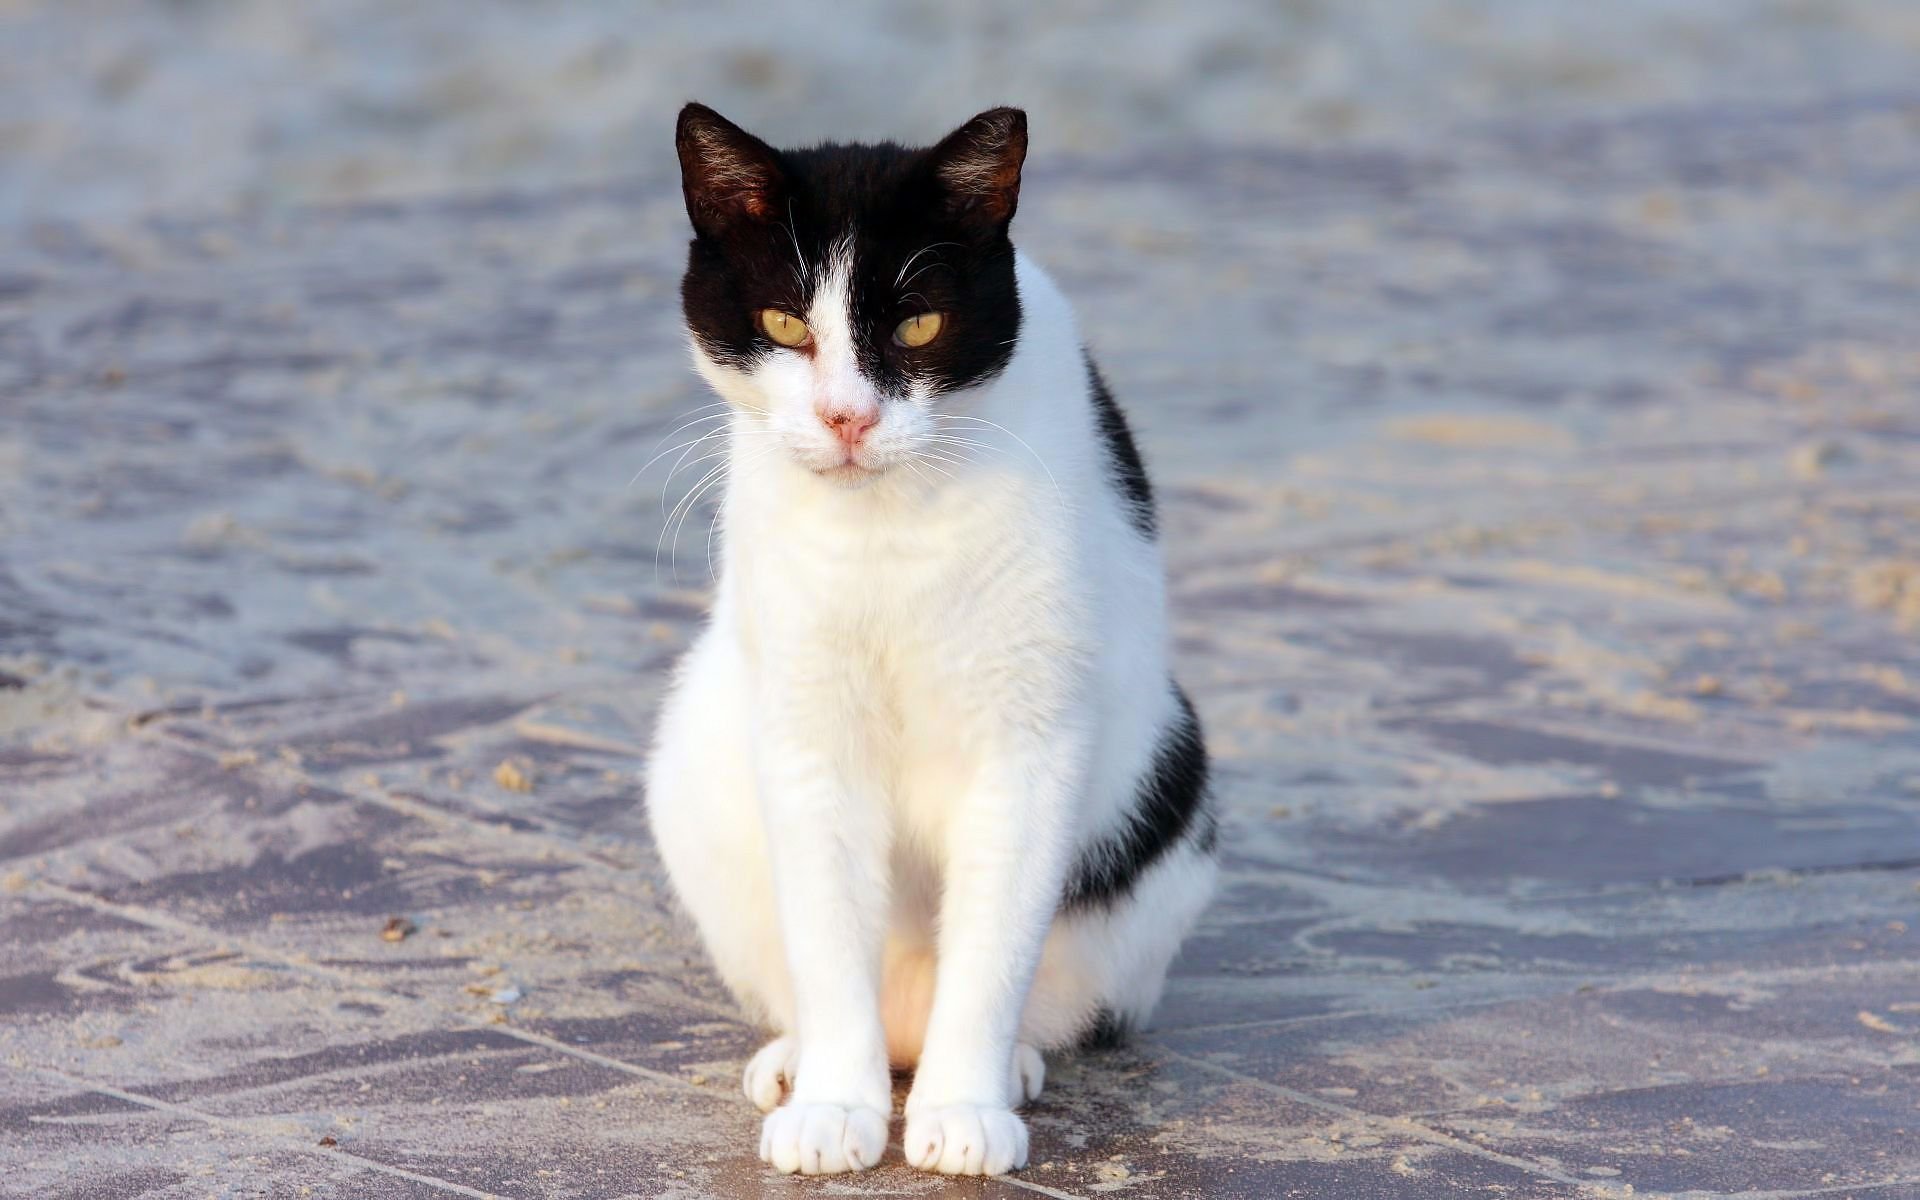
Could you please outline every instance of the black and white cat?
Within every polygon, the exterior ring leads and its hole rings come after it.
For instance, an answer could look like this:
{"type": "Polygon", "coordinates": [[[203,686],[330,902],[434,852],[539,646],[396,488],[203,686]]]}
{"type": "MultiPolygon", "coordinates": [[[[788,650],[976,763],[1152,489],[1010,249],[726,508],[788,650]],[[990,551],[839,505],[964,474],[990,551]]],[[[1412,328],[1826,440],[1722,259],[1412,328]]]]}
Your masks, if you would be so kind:
{"type": "Polygon", "coordinates": [[[905,1111],[904,1155],[917,1168],[993,1175],[1026,1164],[1028,1131],[1013,1109],[1039,1093],[1043,1051],[1115,1036],[1149,1016],[1171,959],[1214,887],[1216,824],[1206,793],[1206,756],[1194,710],[1170,675],[1164,580],[1151,490],[1125,421],[1094,370],[1061,291],[1008,240],[1027,145],[1025,113],[1004,107],[980,114],[930,150],[878,144],[777,151],[702,105],[685,107],[676,134],[693,237],[682,294],[696,368],[725,402],[727,454],[718,591],[710,623],[688,654],[661,716],[647,784],[653,829],[672,880],[729,988],[779,1035],[746,1066],[745,1092],[766,1113],[759,1155],[782,1172],[831,1173],[875,1166],[887,1145],[892,1067],[917,1067],[905,1111]]]}

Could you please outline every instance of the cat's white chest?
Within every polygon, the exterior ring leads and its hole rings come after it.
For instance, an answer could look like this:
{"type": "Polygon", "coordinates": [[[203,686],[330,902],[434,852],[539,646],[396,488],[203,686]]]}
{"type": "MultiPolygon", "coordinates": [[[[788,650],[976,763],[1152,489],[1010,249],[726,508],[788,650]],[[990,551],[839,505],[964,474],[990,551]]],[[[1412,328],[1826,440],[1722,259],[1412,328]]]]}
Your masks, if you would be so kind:
{"type": "Polygon", "coordinates": [[[983,486],[893,506],[871,503],[858,523],[829,503],[754,501],[759,522],[745,530],[729,563],[731,583],[739,588],[739,613],[762,670],[799,671],[819,691],[822,705],[851,706],[876,736],[861,739],[877,770],[899,783],[897,802],[923,810],[924,824],[934,824],[952,791],[963,785],[972,758],[1018,710],[1027,694],[1057,695],[1059,677],[1085,661],[1086,609],[1064,539],[1034,516],[1037,497],[1023,480],[990,476],[983,486]]]}
{"type": "Polygon", "coordinates": [[[896,658],[924,644],[940,654],[977,641],[999,623],[1036,617],[1060,577],[1061,547],[1030,517],[1031,505],[1022,480],[999,480],[994,485],[867,506],[851,517],[842,509],[859,497],[792,498],[771,494],[752,498],[750,514],[730,534],[730,562],[753,612],[795,639],[860,637],[896,658]]]}

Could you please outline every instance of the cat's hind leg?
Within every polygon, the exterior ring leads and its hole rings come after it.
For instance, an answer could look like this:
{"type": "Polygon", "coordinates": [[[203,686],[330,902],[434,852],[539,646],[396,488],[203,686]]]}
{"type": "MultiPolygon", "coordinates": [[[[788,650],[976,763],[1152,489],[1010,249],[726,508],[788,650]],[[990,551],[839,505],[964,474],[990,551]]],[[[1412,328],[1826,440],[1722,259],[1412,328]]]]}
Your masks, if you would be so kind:
{"type": "MultiPolygon", "coordinates": [[[[880,1008],[891,1067],[897,1071],[912,1071],[920,1059],[933,1000],[938,967],[937,918],[940,881],[924,860],[910,853],[897,853],[892,868],[892,927],[883,958],[880,1008]]],[[[1039,1048],[1024,1041],[1015,1046],[1008,1072],[1008,1106],[1015,1108],[1038,1097],[1045,1079],[1045,1064],[1039,1048]]]]}
{"type": "Polygon", "coordinates": [[[1059,914],[1050,930],[1022,1018],[1020,1041],[1048,1052],[1114,1044],[1144,1025],[1159,1001],[1169,966],[1213,892],[1218,869],[1210,838],[1196,837],[1183,840],[1136,880],[1129,892],[1059,914]]]}
{"type": "Polygon", "coordinates": [[[1044,1058],[1040,1050],[1030,1043],[1023,1041],[1016,1044],[1009,1076],[1009,1107],[1017,1107],[1038,1098],[1044,1085],[1046,1071],[1044,1058]]]}
{"type": "Polygon", "coordinates": [[[748,1098],[764,1113],[775,1109],[790,1091],[798,1058],[799,1044],[797,1038],[783,1034],[767,1044],[752,1056],[744,1072],[743,1089],[748,1098]]]}
{"type": "MultiPolygon", "coordinates": [[[[884,966],[881,1007],[891,1066],[896,1070],[910,1071],[918,1064],[932,1002],[937,958],[932,946],[897,941],[888,947],[884,966]]],[[[1008,1078],[1008,1106],[1016,1108],[1039,1097],[1045,1078],[1045,1063],[1039,1048],[1025,1041],[1015,1045],[1008,1078]]],[[[755,1095],[754,1068],[749,1066],[749,1095],[755,1095]]],[[[767,1056],[770,1063],[776,1059],[771,1045],[755,1057],[767,1056]]]]}

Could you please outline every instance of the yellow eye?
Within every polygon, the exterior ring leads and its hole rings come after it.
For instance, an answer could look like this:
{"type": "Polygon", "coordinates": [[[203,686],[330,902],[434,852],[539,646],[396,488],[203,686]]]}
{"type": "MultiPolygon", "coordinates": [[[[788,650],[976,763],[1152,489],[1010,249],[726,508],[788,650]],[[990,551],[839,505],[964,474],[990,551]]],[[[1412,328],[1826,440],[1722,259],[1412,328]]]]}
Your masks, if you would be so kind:
{"type": "Polygon", "coordinates": [[[768,308],[760,312],[760,323],[765,333],[773,342],[784,347],[795,348],[805,345],[810,339],[810,331],[805,323],[797,317],[778,309],[768,308]]]}
{"type": "Polygon", "coordinates": [[[894,331],[894,341],[907,348],[920,348],[932,342],[940,333],[944,324],[942,313],[924,313],[903,320],[894,331]]]}

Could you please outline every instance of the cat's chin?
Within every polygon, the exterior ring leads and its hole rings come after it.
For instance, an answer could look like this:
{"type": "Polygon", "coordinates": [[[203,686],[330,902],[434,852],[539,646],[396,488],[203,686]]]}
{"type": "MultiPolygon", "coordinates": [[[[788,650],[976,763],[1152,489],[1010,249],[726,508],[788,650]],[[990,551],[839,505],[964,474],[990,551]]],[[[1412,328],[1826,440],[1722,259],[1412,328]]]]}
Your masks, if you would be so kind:
{"type": "Polygon", "coordinates": [[[883,469],[867,467],[851,461],[829,467],[812,469],[817,477],[850,490],[864,488],[880,478],[884,473],[883,469]]]}
{"type": "Polygon", "coordinates": [[[863,467],[858,463],[836,463],[830,467],[806,467],[815,477],[849,490],[864,488],[888,472],[886,467],[863,467]]]}

